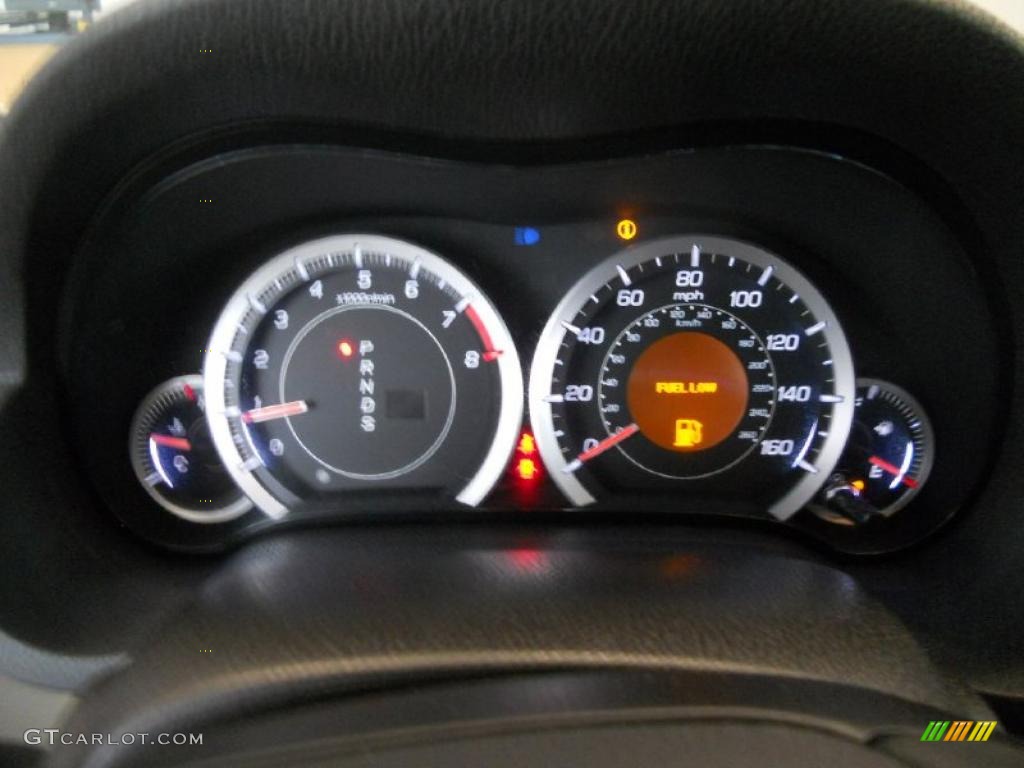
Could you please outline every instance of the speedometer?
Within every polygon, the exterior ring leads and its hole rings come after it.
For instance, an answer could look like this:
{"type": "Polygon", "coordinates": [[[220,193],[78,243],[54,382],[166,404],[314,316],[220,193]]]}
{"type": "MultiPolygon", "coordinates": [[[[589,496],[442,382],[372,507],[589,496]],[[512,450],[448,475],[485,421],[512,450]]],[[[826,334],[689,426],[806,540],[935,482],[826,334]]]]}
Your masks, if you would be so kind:
{"type": "Polygon", "coordinates": [[[375,235],[340,235],[302,244],[271,259],[239,287],[219,318],[207,350],[204,373],[210,431],[218,452],[233,479],[264,513],[277,518],[298,507],[340,509],[360,491],[435,492],[470,505],[478,505],[499,477],[512,450],[522,419],[522,374],[514,344],[496,309],[470,279],[441,257],[412,243],[375,235]]]}
{"type": "Polygon", "coordinates": [[[755,506],[785,520],[809,501],[836,464],[850,430],[854,392],[854,372],[847,342],[835,314],[812,284],[778,256],[749,243],[719,237],[685,236],[639,244],[598,265],[573,287],[547,323],[533,361],[529,392],[531,416],[540,452],[554,479],[572,503],[583,506],[613,494],[659,493],[698,505],[728,502],[755,506]]]}

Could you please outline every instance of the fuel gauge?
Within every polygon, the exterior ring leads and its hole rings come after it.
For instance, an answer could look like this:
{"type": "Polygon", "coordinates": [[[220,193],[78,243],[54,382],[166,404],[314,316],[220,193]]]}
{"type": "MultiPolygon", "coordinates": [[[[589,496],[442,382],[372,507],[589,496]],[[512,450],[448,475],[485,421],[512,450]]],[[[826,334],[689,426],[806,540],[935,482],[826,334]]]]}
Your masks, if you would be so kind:
{"type": "Polygon", "coordinates": [[[859,524],[877,516],[888,517],[905,507],[922,488],[931,470],[934,453],[934,434],[930,423],[920,404],[903,389],[884,381],[863,378],[857,380],[854,418],[848,442],[839,462],[811,508],[819,516],[831,522],[849,525],[859,524]]]}
{"type": "Polygon", "coordinates": [[[147,395],[136,412],[132,423],[129,449],[133,471],[146,492],[166,510],[179,517],[194,523],[214,523],[235,519],[251,508],[251,503],[235,485],[221,463],[210,437],[204,412],[205,406],[202,377],[197,374],[175,378],[163,383],[147,395]]]}

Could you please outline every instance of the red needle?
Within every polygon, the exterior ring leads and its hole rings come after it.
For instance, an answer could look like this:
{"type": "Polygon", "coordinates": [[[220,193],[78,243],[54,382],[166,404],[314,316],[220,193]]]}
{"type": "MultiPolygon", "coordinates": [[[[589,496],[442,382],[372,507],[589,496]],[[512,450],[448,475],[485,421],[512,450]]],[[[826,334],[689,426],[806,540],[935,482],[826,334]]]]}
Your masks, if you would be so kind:
{"type": "Polygon", "coordinates": [[[242,421],[246,423],[258,423],[276,419],[299,415],[305,413],[309,410],[307,403],[300,400],[254,409],[247,411],[242,414],[242,421]]]}
{"type": "Polygon", "coordinates": [[[640,428],[636,423],[633,423],[601,441],[596,445],[578,455],[575,460],[566,465],[563,471],[568,472],[574,472],[578,469],[586,462],[598,456],[627,439],[638,432],[640,428]]]}
{"type": "Polygon", "coordinates": [[[190,451],[192,448],[190,441],[185,438],[181,438],[164,435],[152,432],[149,439],[159,445],[172,448],[183,451],[190,451]]]}
{"type": "Polygon", "coordinates": [[[503,354],[503,350],[495,350],[493,347],[493,342],[486,327],[481,319],[471,304],[465,308],[465,313],[471,322],[481,339],[484,351],[482,356],[485,362],[492,362],[496,360],[503,354]]]}
{"type": "MultiPolygon", "coordinates": [[[[900,476],[901,470],[894,465],[877,456],[870,456],[868,462],[895,476],[900,476]]],[[[910,488],[917,488],[918,482],[908,476],[904,476],[901,481],[910,488]]]]}

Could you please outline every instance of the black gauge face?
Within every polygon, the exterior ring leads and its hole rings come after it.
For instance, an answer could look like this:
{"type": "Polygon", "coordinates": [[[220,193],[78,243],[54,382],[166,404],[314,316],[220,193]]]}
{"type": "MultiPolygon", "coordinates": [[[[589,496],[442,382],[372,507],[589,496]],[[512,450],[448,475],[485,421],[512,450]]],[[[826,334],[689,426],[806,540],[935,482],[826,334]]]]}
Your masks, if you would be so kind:
{"type": "Polygon", "coordinates": [[[865,521],[876,515],[889,516],[906,506],[922,488],[930,473],[934,454],[934,439],[931,425],[921,406],[906,392],[893,384],[873,379],[858,379],[854,419],[847,447],[813,509],[817,514],[832,522],[851,524],[865,521]]]}
{"type": "Polygon", "coordinates": [[[206,366],[208,389],[221,397],[210,418],[218,448],[239,483],[266,513],[274,515],[302,504],[336,504],[343,493],[366,488],[441,490],[469,504],[478,504],[500,474],[514,443],[523,403],[518,358],[504,324],[486,298],[464,276],[434,254],[399,240],[363,235],[328,238],[301,246],[275,258],[248,280],[230,302],[215,330],[206,366]]]}
{"type": "Polygon", "coordinates": [[[159,386],[147,396],[139,407],[133,420],[130,441],[130,455],[134,472],[145,490],[166,510],[191,522],[210,523],[231,520],[245,513],[251,506],[228,475],[213,446],[205,416],[202,378],[196,375],[175,378],[159,386]]]}
{"type": "Polygon", "coordinates": [[[609,493],[669,492],[696,506],[713,501],[753,504],[784,520],[807,502],[832,470],[847,436],[853,405],[853,371],[847,344],[834,314],[812,285],[777,256],[745,243],[711,237],[685,237],[647,243],[624,251],[593,270],[565,298],[546,327],[531,371],[530,406],[539,447],[556,481],[575,504],[587,504],[609,493]]]}

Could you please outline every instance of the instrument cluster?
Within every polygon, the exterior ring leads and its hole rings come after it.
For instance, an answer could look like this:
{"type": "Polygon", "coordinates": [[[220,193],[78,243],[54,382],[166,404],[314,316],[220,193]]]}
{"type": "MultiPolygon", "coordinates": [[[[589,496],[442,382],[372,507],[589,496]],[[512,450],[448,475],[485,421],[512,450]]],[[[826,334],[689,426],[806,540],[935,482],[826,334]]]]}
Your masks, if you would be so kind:
{"type": "MultiPolygon", "coordinates": [[[[218,264],[187,330],[195,367],[172,370],[165,381],[150,375],[124,426],[122,461],[151,506],[144,517],[130,493],[115,494],[115,512],[145,536],[175,548],[214,549],[284,522],[439,518],[591,515],[594,521],[683,521],[710,516],[786,526],[846,552],[879,552],[906,546],[944,523],[970,490],[956,478],[930,482],[936,465],[953,466],[972,437],[951,430],[945,413],[937,430],[929,416],[948,404],[912,387],[943,371],[918,369],[908,381],[899,374],[932,361],[899,358],[905,344],[930,322],[931,311],[887,339],[878,335],[894,296],[920,290],[939,302],[965,284],[888,286],[882,300],[865,298],[872,283],[893,279],[870,270],[903,258],[896,241],[887,257],[851,265],[765,230],[724,225],[710,218],[620,208],[601,218],[559,222],[476,222],[439,217],[359,217],[294,227],[261,244],[231,246],[218,264]],[[860,271],[863,279],[850,284],[842,272],[860,271]]],[[[972,306],[960,318],[985,330],[985,310],[972,306]]],[[[950,344],[935,329],[934,345],[950,344]]]]}

